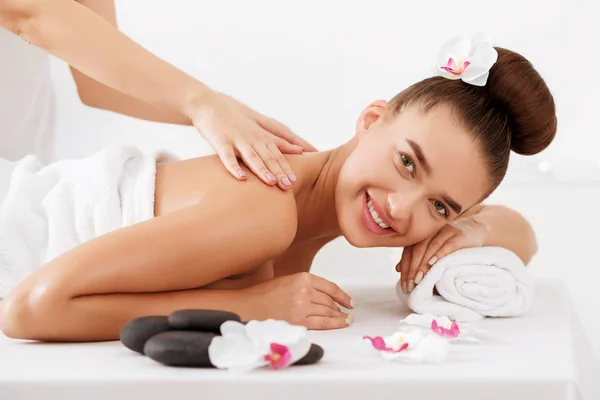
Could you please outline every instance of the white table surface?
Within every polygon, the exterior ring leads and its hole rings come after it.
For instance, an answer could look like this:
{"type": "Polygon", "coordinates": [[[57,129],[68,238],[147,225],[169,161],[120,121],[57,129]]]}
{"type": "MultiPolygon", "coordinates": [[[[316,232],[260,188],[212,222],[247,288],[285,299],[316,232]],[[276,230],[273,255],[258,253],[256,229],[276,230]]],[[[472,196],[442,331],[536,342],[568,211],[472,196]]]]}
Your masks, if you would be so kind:
{"type": "Polygon", "coordinates": [[[441,365],[405,365],[387,362],[361,340],[362,335],[387,335],[393,332],[399,319],[410,313],[396,300],[393,285],[342,285],[358,302],[353,326],[342,330],[310,333],[313,341],[326,349],[322,362],[312,366],[292,367],[281,371],[259,370],[243,376],[212,369],[190,369],[167,367],[129,350],[117,342],[82,344],[51,344],[15,341],[0,335],[0,400],[55,399],[143,399],[151,400],[172,397],[207,399],[331,399],[395,399],[401,398],[459,400],[577,399],[596,400],[598,376],[591,350],[582,333],[563,285],[555,281],[538,281],[536,297],[531,311],[526,316],[508,319],[486,319],[476,324],[509,342],[481,345],[454,345],[450,358],[441,365]]]}

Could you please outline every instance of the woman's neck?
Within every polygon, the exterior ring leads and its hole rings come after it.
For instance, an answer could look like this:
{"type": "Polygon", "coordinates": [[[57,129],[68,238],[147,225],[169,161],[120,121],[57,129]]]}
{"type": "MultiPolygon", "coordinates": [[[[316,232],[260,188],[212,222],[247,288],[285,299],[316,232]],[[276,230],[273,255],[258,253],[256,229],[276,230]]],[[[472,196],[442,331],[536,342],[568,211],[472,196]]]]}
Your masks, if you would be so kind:
{"type": "Polygon", "coordinates": [[[296,238],[297,243],[320,238],[333,238],[341,235],[337,218],[336,207],[336,189],[339,173],[344,163],[356,145],[356,137],[347,143],[330,151],[315,153],[306,153],[297,159],[292,168],[301,172],[299,181],[294,190],[296,199],[298,214],[298,228],[296,238]]]}

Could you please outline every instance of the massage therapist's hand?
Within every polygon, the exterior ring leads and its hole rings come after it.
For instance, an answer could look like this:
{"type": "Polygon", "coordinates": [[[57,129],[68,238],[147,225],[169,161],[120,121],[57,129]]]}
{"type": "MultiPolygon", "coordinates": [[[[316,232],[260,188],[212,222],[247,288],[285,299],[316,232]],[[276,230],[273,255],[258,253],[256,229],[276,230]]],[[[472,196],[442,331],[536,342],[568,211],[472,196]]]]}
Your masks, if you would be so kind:
{"type": "Polygon", "coordinates": [[[335,284],[323,278],[305,272],[292,275],[280,277],[264,282],[244,290],[248,296],[249,304],[257,315],[257,319],[265,319],[270,318],[284,320],[291,324],[304,326],[309,329],[322,330],[344,328],[352,322],[349,314],[341,311],[337,304],[349,309],[352,301],[349,295],[335,284]]]}
{"type": "Polygon", "coordinates": [[[414,288],[423,278],[434,264],[440,259],[462,248],[481,247],[485,242],[487,235],[487,230],[484,224],[477,221],[473,216],[466,216],[458,218],[454,221],[449,223],[442,228],[435,234],[413,245],[404,248],[400,262],[397,264],[396,269],[401,275],[401,287],[404,293],[410,293],[414,288]]]}
{"type": "Polygon", "coordinates": [[[293,133],[289,128],[277,121],[261,114],[247,106],[226,95],[210,91],[200,110],[192,114],[191,119],[193,124],[214,149],[229,172],[240,181],[246,179],[246,175],[239,165],[237,157],[241,158],[251,171],[266,183],[270,185],[277,185],[282,189],[289,189],[296,179],[294,173],[281,153],[300,154],[304,151],[317,151],[314,147],[293,133]]]}

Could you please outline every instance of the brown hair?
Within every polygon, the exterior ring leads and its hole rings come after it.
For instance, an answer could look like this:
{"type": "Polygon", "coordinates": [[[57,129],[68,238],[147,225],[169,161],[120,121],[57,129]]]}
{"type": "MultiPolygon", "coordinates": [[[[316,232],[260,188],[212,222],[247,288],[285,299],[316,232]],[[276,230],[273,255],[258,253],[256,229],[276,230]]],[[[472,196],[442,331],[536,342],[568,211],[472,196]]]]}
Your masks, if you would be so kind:
{"type": "Polygon", "coordinates": [[[521,155],[532,155],[540,152],[548,147],[555,137],[557,125],[553,96],[544,81],[528,60],[519,54],[509,50],[496,47],[498,59],[491,69],[486,85],[482,87],[475,86],[459,80],[452,80],[442,77],[428,78],[409,87],[394,97],[390,102],[390,111],[396,113],[412,103],[418,103],[425,112],[440,104],[450,105],[460,119],[474,136],[487,161],[491,187],[485,198],[500,184],[506,174],[511,150],[521,155]]]}

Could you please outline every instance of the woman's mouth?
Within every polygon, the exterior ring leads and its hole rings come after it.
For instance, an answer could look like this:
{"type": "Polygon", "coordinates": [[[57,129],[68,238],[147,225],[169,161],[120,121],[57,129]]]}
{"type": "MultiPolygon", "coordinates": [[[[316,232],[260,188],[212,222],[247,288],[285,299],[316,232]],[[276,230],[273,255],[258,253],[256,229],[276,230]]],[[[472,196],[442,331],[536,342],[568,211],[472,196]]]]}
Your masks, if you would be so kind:
{"type": "Polygon", "coordinates": [[[381,218],[380,213],[377,212],[377,209],[382,209],[376,204],[365,191],[364,199],[362,217],[363,223],[367,229],[372,233],[380,235],[389,234],[393,232],[393,230],[389,225],[384,222],[384,218],[387,219],[387,217],[381,218]]]}

